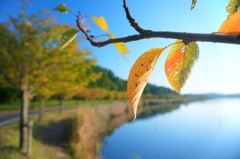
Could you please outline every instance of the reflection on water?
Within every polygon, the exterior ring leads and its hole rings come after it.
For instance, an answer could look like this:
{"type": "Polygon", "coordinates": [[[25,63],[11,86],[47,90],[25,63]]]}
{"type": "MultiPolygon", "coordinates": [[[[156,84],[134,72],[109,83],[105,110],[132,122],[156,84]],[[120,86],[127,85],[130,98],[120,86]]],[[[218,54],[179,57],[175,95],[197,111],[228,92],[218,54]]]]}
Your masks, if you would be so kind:
{"type": "Polygon", "coordinates": [[[158,115],[168,113],[179,108],[180,106],[180,104],[176,103],[172,104],[162,105],[146,105],[143,107],[142,108],[137,117],[137,120],[144,119],[152,118],[158,115]]]}
{"type": "MultiPolygon", "coordinates": [[[[102,155],[103,159],[157,159],[161,158],[166,159],[214,159],[240,159],[240,99],[219,99],[217,100],[211,100],[200,102],[189,103],[188,105],[182,104],[181,106],[177,105],[161,106],[150,106],[142,108],[137,120],[133,122],[128,122],[121,126],[119,124],[116,128],[109,136],[104,139],[102,146],[102,155]]],[[[126,121],[129,121],[129,117],[126,121]]]]}
{"type": "MultiPolygon", "coordinates": [[[[114,134],[115,129],[121,126],[127,122],[132,123],[133,115],[131,108],[127,102],[117,102],[109,104],[94,106],[87,106],[82,108],[79,112],[73,127],[74,127],[71,144],[72,148],[74,149],[73,154],[75,158],[94,159],[101,158],[101,143],[103,139],[109,135],[114,134]]],[[[175,109],[179,108],[179,104],[163,105],[149,105],[146,101],[144,104],[140,104],[139,111],[138,120],[151,118],[159,114],[163,114],[171,111],[175,109]]],[[[132,154],[132,158],[137,158],[138,154],[132,154]]]]}

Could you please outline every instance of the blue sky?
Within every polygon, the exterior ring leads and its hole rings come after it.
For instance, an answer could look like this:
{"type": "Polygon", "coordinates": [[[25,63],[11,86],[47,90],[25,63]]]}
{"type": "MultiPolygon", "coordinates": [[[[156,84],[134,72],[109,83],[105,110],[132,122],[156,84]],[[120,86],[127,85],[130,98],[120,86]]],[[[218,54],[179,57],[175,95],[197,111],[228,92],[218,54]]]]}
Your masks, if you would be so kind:
{"type": "MultiPolygon", "coordinates": [[[[132,15],[143,28],[148,29],[162,31],[194,32],[197,33],[207,33],[216,32],[222,23],[226,19],[227,15],[225,10],[228,0],[213,0],[209,1],[203,0],[198,0],[194,10],[190,11],[191,0],[177,0],[165,1],[153,0],[149,1],[145,0],[127,0],[130,11],[132,15]]],[[[198,42],[200,51],[200,56],[198,61],[193,68],[191,76],[187,81],[181,92],[184,94],[189,93],[207,93],[211,92],[218,93],[240,93],[240,46],[229,44],[198,42]]],[[[135,30],[131,28],[125,17],[125,13],[122,6],[123,4],[122,0],[73,0],[69,1],[63,0],[32,0],[33,6],[27,9],[29,13],[38,11],[44,8],[52,9],[57,5],[64,2],[68,8],[75,12],[81,11],[83,15],[96,16],[104,16],[108,24],[109,31],[117,37],[121,37],[127,35],[136,34],[135,30]]],[[[151,48],[162,47],[174,42],[174,39],[148,39],[125,44],[131,52],[126,57],[128,61],[124,60],[115,49],[113,45],[109,45],[101,48],[97,48],[93,47],[86,41],[81,44],[82,48],[89,48],[97,58],[99,65],[113,71],[119,78],[127,79],[131,67],[137,58],[143,53],[151,48]]],[[[161,86],[170,87],[164,72],[164,63],[169,49],[162,54],[158,63],[150,79],[150,83],[161,86]]],[[[0,22],[5,21],[10,14],[16,14],[20,7],[20,2],[16,0],[0,0],[0,22]]],[[[75,26],[75,17],[70,14],[61,14],[54,11],[51,12],[57,16],[56,23],[67,23],[75,26]]],[[[89,20],[92,34],[97,35],[105,34],[89,20]]]]}

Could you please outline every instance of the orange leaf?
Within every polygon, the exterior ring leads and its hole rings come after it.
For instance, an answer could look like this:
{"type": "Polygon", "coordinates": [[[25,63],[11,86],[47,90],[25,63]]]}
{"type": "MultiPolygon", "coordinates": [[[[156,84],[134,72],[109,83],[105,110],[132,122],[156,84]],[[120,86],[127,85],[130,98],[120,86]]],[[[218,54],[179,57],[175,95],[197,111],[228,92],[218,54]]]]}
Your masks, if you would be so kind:
{"type": "Polygon", "coordinates": [[[171,57],[171,58],[166,60],[165,65],[165,71],[167,76],[171,75],[169,74],[172,73],[179,63],[181,63],[181,59],[183,58],[184,54],[182,51],[183,50],[178,50],[176,54],[171,57]]]}
{"type": "Polygon", "coordinates": [[[240,12],[236,12],[233,14],[228,16],[226,20],[223,23],[218,31],[220,33],[228,34],[233,35],[239,35],[240,33],[240,12]]]}
{"type": "Polygon", "coordinates": [[[198,59],[199,53],[198,45],[194,42],[192,42],[187,45],[186,46],[182,40],[176,40],[178,41],[174,44],[167,57],[167,59],[165,63],[165,73],[167,77],[170,84],[176,92],[180,92],[181,89],[185,83],[189,76],[191,72],[193,66],[197,59],[198,59]]]}
{"type": "Polygon", "coordinates": [[[133,110],[134,114],[134,120],[136,117],[138,104],[143,91],[155,66],[161,54],[164,50],[163,48],[156,48],[148,51],[141,55],[134,64],[129,74],[127,86],[127,93],[128,99],[133,110]]]}
{"type": "Polygon", "coordinates": [[[42,80],[43,83],[46,83],[50,80],[46,77],[44,77],[42,80]]]}

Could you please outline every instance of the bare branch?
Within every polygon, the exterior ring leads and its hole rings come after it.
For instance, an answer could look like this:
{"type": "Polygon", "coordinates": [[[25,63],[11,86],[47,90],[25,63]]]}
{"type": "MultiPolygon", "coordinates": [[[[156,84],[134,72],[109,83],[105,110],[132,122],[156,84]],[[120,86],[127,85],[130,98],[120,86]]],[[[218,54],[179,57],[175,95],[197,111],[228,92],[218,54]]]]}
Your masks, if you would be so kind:
{"type": "Polygon", "coordinates": [[[76,19],[77,26],[86,37],[89,42],[94,46],[98,46],[98,45],[91,37],[86,31],[83,27],[81,23],[80,16],[77,16],[77,21],[76,19]]]}
{"type": "Polygon", "coordinates": [[[99,41],[99,42],[94,40],[93,36],[90,36],[81,23],[80,16],[77,16],[77,26],[86,37],[89,42],[94,46],[98,47],[102,47],[107,45],[110,44],[121,42],[125,43],[144,39],[157,38],[181,39],[186,42],[189,43],[193,41],[198,42],[196,41],[207,42],[225,43],[234,44],[240,44],[240,35],[236,35],[218,34],[202,34],[196,33],[176,32],[171,32],[155,31],[142,29],[136,22],[134,18],[131,17],[130,13],[126,4],[126,0],[123,0],[124,5],[123,6],[125,10],[127,18],[130,24],[139,34],[131,35],[119,38],[104,40],[106,41],[99,41]]]}
{"type": "MultiPolygon", "coordinates": [[[[143,39],[158,38],[163,38],[180,39],[190,42],[194,41],[209,42],[223,43],[234,44],[240,44],[240,36],[227,35],[213,34],[201,34],[195,33],[169,32],[151,31],[147,31],[149,32],[145,32],[142,34],[137,34],[119,38],[106,40],[107,41],[96,42],[91,39],[90,37],[90,41],[87,36],[87,38],[93,46],[101,47],[111,44],[119,42],[124,42],[124,43],[141,40],[143,39]]],[[[86,34],[89,36],[87,33],[86,34]]]]}
{"type": "Polygon", "coordinates": [[[136,31],[140,33],[140,34],[144,32],[144,29],[141,28],[135,20],[136,19],[132,18],[132,15],[131,17],[130,12],[127,6],[126,1],[127,0],[123,0],[124,5],[123,5],[126,15],[127,18],[130,24],[136,31]]]}

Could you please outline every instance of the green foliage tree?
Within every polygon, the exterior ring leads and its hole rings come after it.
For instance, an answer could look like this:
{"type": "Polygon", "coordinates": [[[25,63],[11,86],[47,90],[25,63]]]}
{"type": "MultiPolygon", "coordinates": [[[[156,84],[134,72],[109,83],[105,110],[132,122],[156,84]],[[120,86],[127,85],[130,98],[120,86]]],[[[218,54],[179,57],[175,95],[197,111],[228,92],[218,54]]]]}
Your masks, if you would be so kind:
{"type": "Polygon", "coordinates": [[[42,43],[40,42],[38,37],[34,35],[39,34],[39,30],[36,29],[36,26],[39,25],[39,21],[32,23],[32,17],[27,17],[23,11],[19,13],[19,18],[10,17],[10,23],[8,23],[12,25],[1,24],[1,35],[0,54],[1,60],[0,65],[1,79],[2,83],[8,85],[17,89],[21,92],[21,102],[20,125],[20,145],[19,145],[22,150],[26,152],[27,136],[27,122],[28,114],[29,100],[31,96],[30,86],[32,82],[34,76],[38,76],[38,74],[34,71],[37,67],[37,60],[39,60],[38,56],[40,51],[35,45],[41,47],[42,43]]]}
{"type": "Polygon", "coordinates": [[[19,147],[24,152],[26,152],[27,143],[28,121],[28,112],[30,99],[36,96],[42,100],[50,98],[53,94],[59,94],[64,98],[68,98],[69,96],[73,96],[75,89],[83,85],[85,85],[99,76],[95,74],[87,75],[87,68],[88,68],[95,64],[95,59],[91,57],[91,53],[88,51],[79,51],[79,42],[76,41],[71,43],[65,50],[61,51],[58,48],[60,41],[59,35],[63,32],[61,31],[70,27],[66,25],[53,24],[53,16],[48,16],[45,11],[36,14],[26,15],[24,9],[22,9],[17,17],[10,17],[9,22],[7,23],[0,24],[0,83],[20,91],[21,93],[20,134],[19,147]]]}

